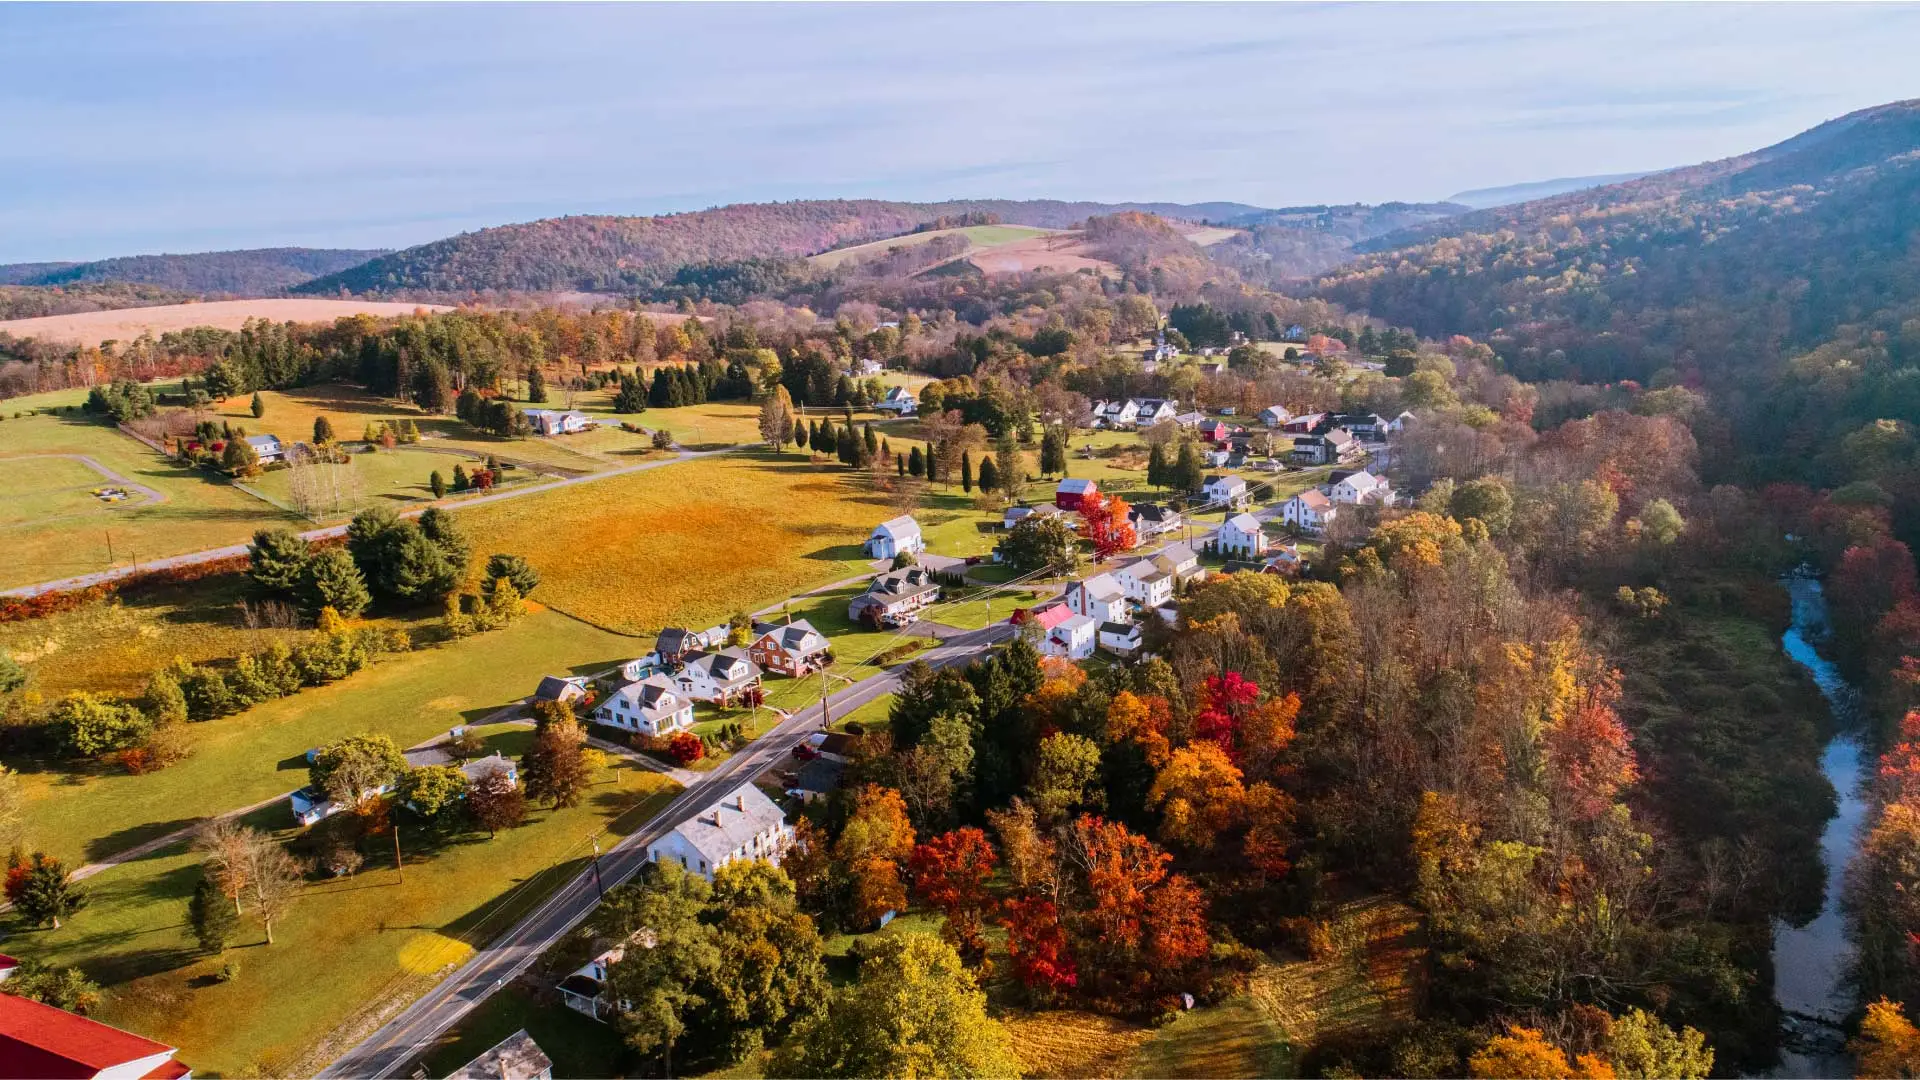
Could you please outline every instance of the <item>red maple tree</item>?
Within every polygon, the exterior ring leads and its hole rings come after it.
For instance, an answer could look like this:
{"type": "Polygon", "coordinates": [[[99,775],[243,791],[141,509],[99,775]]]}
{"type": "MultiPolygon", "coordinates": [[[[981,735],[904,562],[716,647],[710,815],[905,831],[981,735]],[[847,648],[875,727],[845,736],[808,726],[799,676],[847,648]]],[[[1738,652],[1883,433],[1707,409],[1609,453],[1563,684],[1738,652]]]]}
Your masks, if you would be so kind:
{"type": "Polygon", "coordinates": [[[1103,562],[1115,555],[1131,549],[1137,544],[1136,533],[1130,521],[1130,507],[1119,495],[1103,496],[1094,494],[1084,497],[1080,509],[1082,520],[1080,535],[1092,544],[1096,562],[1103,562]]]}

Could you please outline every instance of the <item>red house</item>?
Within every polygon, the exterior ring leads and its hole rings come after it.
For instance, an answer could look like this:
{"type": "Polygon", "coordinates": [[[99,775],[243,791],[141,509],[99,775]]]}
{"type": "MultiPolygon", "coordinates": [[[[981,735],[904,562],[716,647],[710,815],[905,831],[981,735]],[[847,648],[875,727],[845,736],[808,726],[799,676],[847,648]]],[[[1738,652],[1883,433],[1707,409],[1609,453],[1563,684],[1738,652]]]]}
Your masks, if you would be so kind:
{"type": "Polygon", "coordinates": [[[1056,490],[1055,505],[1062,510],[1079,512],[1085,499],[1099,494],[1096,482],[1090,479],[1066,478],[1061,480],[1056,490]]]}
{"type": "Polygon", "coordinates": [[[1037,624],[1043,634],[1048,633],[1074,614],[1065,602],[1057,599],[1032,608],[1017,609],[1010,618],[1010,623],[1017,626],[1030,622],[1037,624]]]}
{"type": "Polygon", "coordinates": [[[1200,437],[1215,444],[1224,444],[1230,437],[1231,431],[1227,424],[1222,421],[1215,420],[1203,423],[1196,429],[1200,437]]]}

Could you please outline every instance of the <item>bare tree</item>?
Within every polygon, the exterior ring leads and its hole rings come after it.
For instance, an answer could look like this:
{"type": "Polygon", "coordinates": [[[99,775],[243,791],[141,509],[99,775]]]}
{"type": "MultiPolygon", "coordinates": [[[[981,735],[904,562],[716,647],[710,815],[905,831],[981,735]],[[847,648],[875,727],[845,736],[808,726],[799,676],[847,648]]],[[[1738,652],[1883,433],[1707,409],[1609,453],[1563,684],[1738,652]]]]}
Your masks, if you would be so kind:
{"type": "Polygon", "coordinates": [[[232,818],[221,818],[208,823],[200,829],[193,842],[193,850],[201,854],[208,878],[234,903],[236,914],[242,911],[241,898],[250,884],[254,838],[262,836],[257,831],[242,825],[232,818]]]}
{"type": "Polygon", "coordinates": [[[273,944],[273,925],[290,907],[300,889],[303,875],[300,865],[284,848],[263,835],[255,833],[265,843],[251,846],[250,881],[249,894],[255,906],[255,913],[262,921],[268,944],[273,944]]]}

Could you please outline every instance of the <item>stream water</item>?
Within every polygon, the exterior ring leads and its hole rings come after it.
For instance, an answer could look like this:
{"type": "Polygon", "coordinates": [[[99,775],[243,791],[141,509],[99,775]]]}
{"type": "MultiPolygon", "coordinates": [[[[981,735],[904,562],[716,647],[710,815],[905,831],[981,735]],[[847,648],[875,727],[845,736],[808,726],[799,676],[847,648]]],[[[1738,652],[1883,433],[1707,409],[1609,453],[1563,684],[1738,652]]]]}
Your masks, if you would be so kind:
{"type": "Polygon", "coordinates": [[[1834,736],[1823,751],[1821,768],[1839,796],[1835,816],[1827,823],[1821,839],[1821,857],[1825,872],[1825,894],[1819,915],[1804,926],[1776,924],[1773,940],[1776,1000],[1786,1015],[1781,1065],[1773,1075],[1798,1078],[1852,1076],[1851,1062],[1844,1053],[1840,1024],[1854,1004],[1846,976],[1853,952],[1841,906],[1846,869],[1856,848],[1866,808],[1861,785],[1865,755],[1859,737],[1861,722],[1857,691],[1817,649],[1829,636],[1826,604],[1819,580],[1796,574],[1785,582],[1792,600],[1792,625],[1783,636],[1784,651],[1810,673],[1832,712],[1834,736]]]}

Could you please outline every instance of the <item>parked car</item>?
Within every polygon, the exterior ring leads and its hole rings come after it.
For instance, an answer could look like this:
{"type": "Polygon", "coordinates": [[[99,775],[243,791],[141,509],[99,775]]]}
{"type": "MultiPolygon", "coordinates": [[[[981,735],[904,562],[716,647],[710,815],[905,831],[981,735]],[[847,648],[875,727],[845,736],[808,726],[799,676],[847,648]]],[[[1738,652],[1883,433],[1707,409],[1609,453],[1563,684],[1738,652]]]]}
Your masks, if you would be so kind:
{"type": "Polygon", "coordinates": [[[987,557],[982,555],[965,556],[964,565],[971,566],[978,565],[986,561],[987,557]]]}
{"type": "Polygon", "coordinates": [[[820,756],[820,751],[812,746],[802,742],[792,748],[792,757],[804,761],[812,760],[820,756]]]}

